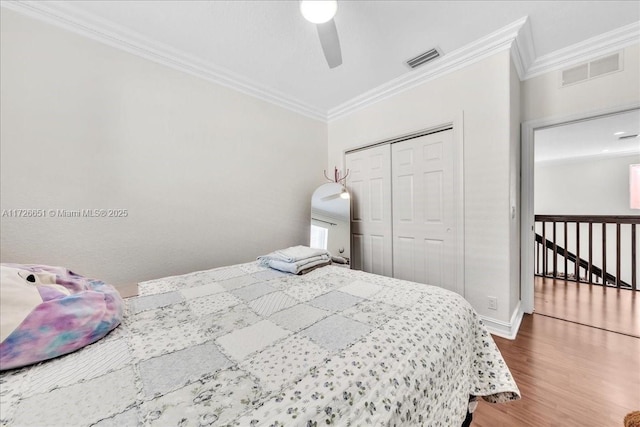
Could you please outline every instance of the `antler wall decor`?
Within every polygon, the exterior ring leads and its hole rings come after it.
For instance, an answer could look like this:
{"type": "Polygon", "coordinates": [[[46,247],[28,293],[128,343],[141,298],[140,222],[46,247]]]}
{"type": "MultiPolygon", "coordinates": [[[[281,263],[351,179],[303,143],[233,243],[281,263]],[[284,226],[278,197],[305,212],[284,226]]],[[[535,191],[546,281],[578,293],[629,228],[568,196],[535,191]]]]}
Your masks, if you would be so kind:
{"type": "Polygon", "coordinates": [[[329,178],[327,175],[326,170],[324,170],[324,175],[327,180],[331,182],[340,183],[342,182],[342,185],[346,184],[345,183],[341,181],[345,181],[349,174],[349,170],[348,168],[344,176],[341,176],[341,172],[335,166],[334,171],[334,179],[329,178]]]}

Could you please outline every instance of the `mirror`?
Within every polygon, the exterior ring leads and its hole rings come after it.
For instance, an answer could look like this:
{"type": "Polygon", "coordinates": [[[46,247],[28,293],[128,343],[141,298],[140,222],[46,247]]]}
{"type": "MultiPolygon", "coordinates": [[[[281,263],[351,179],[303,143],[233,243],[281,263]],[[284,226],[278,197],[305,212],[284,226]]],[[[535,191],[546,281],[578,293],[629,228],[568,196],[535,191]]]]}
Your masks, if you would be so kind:
{"type": "Polygon", "coordinates": [[[311,223],[310,246],[314,248],[327,249],[333,257],[334,265],[349,267],[350,263],[350,205],[349,192],[339,183],[327,183],[317,188],[313,194],[311,206],[311,223]]]}

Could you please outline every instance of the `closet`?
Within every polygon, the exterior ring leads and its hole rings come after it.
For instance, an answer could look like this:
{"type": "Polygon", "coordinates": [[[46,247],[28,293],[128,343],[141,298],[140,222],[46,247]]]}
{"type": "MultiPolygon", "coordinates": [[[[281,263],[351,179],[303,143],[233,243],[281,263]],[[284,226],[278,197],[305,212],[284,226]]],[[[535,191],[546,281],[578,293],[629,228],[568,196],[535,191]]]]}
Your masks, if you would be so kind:
{"type": "Polygon", "coordinates": [[[393,277],[392,260],[391,174],[391,145],[386,144],[346,154],[346,166],[349,171],[348,185],[351,197],[352,268],[381,275],[393,277]]]}
{"type": "Polygon", "coordinates": [[[352,151],[346,153],[346,166],[350,171],[349,187],[352,197],[352,268],[392,277],[439,286],[456,291],[456,250],[457,240],[455,186],[454,168],[455,164],[453,130],[449,128],[438,132],[422,134],[352,151]]]}

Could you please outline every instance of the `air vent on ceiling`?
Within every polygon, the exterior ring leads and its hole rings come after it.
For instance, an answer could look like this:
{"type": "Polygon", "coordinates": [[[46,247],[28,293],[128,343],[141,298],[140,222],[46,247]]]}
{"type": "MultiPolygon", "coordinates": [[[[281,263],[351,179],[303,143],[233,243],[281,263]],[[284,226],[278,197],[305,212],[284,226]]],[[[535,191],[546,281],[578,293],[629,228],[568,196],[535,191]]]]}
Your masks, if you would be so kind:
{"type": "Polygon", "coordinates": [[[563,70],[562,71],[561,76],[562,80],[561,85],[566,86],[570,85],[621,70],[622,67],[621,55],[620,52],[604,57],[563,70]]]}
{"type": "Polygon", "coordinates": [[[633,134],[631,135],[619,136],[618,139],[620,140],[624,140],[628,139],[637,138],[638,136],[638,134],[633,134]]]}
{"type": "Polygon", "coordinates": [[[412,68],[415,68],[437,58],[441,55],[438,49],[434,48],[415,57],[406,61],[407,65],[412,68]]]}

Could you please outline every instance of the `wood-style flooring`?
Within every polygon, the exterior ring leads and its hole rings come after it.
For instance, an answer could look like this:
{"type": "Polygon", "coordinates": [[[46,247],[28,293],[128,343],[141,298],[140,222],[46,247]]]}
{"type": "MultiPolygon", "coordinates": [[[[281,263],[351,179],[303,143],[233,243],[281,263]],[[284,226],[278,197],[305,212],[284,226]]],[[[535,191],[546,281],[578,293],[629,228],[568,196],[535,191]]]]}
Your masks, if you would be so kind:
{"type": "Polygon", "coordinates": [[[640,410],[640,339],[591,327],[544,316],[535,314],[525,316],[516,339],[512,341],[498,337],[494,338],[520,389],[522,396],[521,400],[500,405],[491,404],[481,401],[474,415],[473,427],[557,426],[568,427],[622,427],[624,415],[634,410],[640,410]]]}
{"type": "Polygon", "coordinates": [[[546,278],[535,277],[535,314],[525,316],[516,339],[512,341],[498,337],[494,338],[522,393],[522,400],[503,405],[494,405],[481,401],[475,413],[473,427],[550,426],[611,427],[622,426],[625,414],[640,408],[640,293],[546,278]]]}
{"type": "Polygon", "coordinates": [[[535,277],[534,305],[536,313],[629,335],[640,337],[640,292],[630,290],[613,288],[548,278],[535,277]]]}

